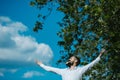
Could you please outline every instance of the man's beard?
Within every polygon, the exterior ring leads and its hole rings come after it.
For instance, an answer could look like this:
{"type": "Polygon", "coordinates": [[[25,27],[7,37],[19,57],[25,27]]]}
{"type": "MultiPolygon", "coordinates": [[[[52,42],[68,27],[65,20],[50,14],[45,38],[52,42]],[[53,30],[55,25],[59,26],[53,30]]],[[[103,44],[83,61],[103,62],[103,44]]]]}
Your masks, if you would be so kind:
{"type": "Polygon", "coordinates": [[[66,63],[66,66],[71,67],[73,65],[73,61],[72,63],[69,59],[66,63]]]}

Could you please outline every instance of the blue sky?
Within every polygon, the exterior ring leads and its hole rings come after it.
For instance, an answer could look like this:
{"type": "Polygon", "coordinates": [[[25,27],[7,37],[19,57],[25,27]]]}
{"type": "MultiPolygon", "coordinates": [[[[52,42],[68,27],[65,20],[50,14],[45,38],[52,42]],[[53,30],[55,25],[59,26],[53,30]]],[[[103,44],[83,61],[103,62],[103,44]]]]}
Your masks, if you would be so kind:
{"type": "MultiPolygon", "coordinates": [[[[34,7],[31,7],[29,4],[30,0],[0,0],[0,80],[61,80],[60,76],[56,75],[56,74],[45,71],[35,64],[34,61],[36,59],[40,60],[47,65],[56,66],[55,64],[57,60],[58,60],[60,56],[59,52],[60,48],[57,44],[57,41],[60,40],[58,36],[56,34],[60,29],[57,23],[59,21],[60,21],[63,15],[61,13],[54,10],[53,11],[51,15],[49,16],[45,22],[44,27],[44,29],[38,33],[33,32],[32,30],[37,18],[37,14],[39,13],[39,10],[34,7]]],[[[41,11],[45,12],[44,10],[41,11]]]]}

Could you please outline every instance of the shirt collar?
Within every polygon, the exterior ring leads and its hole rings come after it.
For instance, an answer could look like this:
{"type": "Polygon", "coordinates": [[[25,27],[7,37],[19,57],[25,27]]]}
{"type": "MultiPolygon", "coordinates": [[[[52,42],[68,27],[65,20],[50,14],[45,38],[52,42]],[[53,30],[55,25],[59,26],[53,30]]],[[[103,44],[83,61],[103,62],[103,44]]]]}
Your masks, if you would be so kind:
{"type": "Polygon", "coordinates": [[[73,71],[71,70],[75,70],[79,67],[77,66],[75,67],[73,68],[75,69],[70,70],[68,66],[67,70],[73,71]]]}

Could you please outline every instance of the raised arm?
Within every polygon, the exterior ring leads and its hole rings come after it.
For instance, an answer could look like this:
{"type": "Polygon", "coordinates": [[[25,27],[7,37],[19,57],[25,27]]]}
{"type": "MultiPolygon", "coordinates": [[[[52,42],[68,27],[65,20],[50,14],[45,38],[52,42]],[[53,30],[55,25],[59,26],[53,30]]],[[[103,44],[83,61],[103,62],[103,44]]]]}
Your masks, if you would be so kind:
{"type": "Polygon", "coordinates": [[[105,51],[105,49],[102,49],[99,55],[99,57],[101,57],[105,51]]]}
{"type": "Polygon", "coordinates": [[[50,71],[60,75],[62,74],[62,69],[52,67],[44,65],[42,62],[38,61],[35,62],[41,67],[47,71],[50,71]]]}
{"type": "Polygon", "coordinates": [[[100,59],[100,58],[105,51],[105,49],[102,49],[98,57],[93,61],[85,66],[84,66],[82,70],[83,70],[83,74],[85,72],[92,67],[101,60],[100,59]]]}

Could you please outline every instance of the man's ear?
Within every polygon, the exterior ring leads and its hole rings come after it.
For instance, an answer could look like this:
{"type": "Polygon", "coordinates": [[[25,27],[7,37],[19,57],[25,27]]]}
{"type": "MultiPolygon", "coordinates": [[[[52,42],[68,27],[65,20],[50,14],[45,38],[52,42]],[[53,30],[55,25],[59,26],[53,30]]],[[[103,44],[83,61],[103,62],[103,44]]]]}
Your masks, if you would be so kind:
{"type": "Polygon", "coordinates": [[[77,62],[77,60],[74,61],[77,62]]]}

